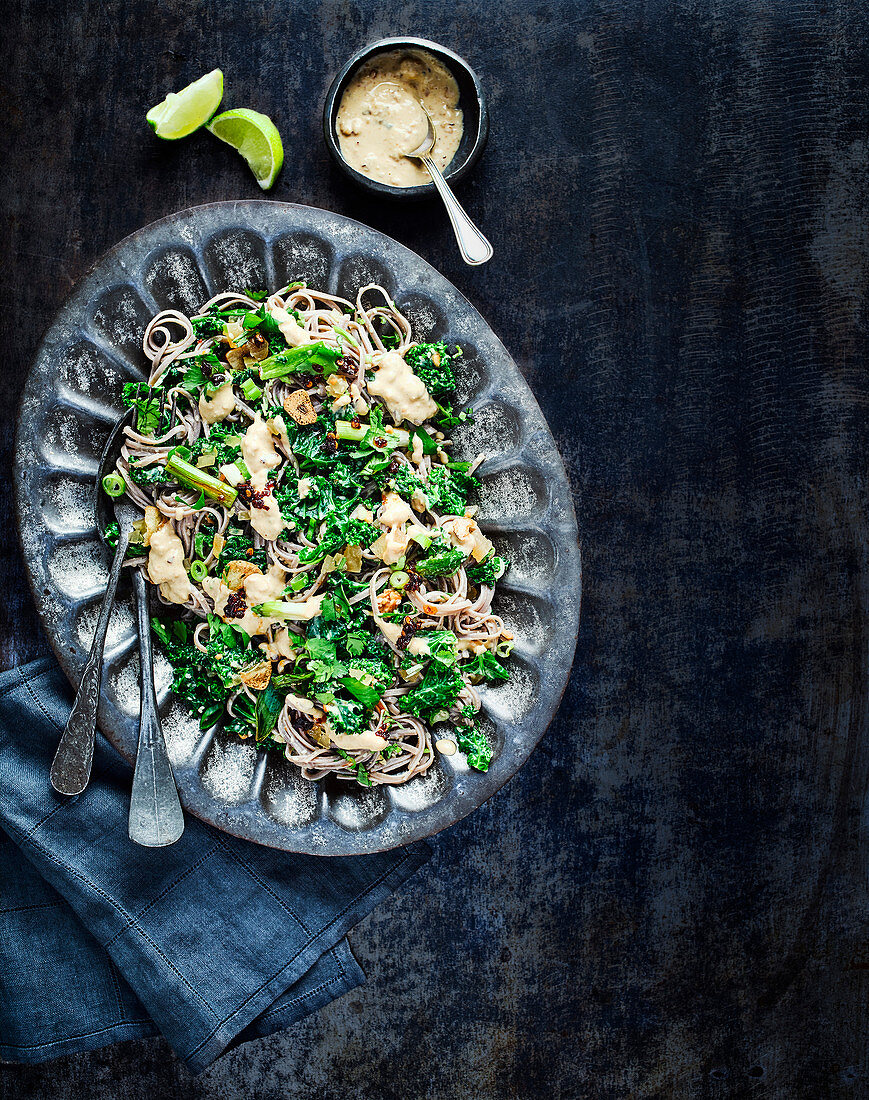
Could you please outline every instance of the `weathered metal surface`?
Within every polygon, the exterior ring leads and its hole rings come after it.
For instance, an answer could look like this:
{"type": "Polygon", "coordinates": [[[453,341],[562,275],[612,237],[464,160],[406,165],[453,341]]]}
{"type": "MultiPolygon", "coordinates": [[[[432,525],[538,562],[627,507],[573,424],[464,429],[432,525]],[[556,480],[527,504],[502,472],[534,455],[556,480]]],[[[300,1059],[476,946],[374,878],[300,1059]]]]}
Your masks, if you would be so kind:
{"type": "MultiPolygon", "coordinates": [[[[524,369],[574,478],[585,559],[584,613],[574,676],[559,715],[525,769],[486,806],[435,840],[435,857],[394,901],[366,919],[351,938],[370,982],[287,1034],[241,1047],[193,1082],[156,1040],[2,1075],[9,1094],[41,1098],[432,1098],[834,1098],[867,1096],[866,689],[869,186],[869,12],[858,2],[563,0],[484,5],[307,3],[263,6],[236,0],[193,7],[111,0],[87,10],[20,3],[5,23],[6,176],[4,437],[36,335],[86,266],[124,233],[184,205],[256,192],[243,165],[207,136],[160,148],[142,131],[144,105],[222,60],[233,98],[274,114],[287,140],[287,165],[274,197],[324,205],[377,226],[421,253],[469,295],[524,369]],[[421,33],[457,49],[476,69],[490,98],[491,141],[459,195],[496,246],[495,261],[478,271],[464,271],[438,209],[395,209],[354,191],[330,165],[319,135],[319,109],[331,76],[358,45],[390,33],[421,33]],[[58,110],[57,88],[72,95],[75,106],[58,110]]],[[[39,652],[42,642],[10,535],[4,545],[8,583],[2,634],[6,660],[39,652]]]]}
{"type": "MultiPolygon", "coordinates": [[[[156,695],[182,804],[202,819],[239,837],[292,851],[341,856],[390,849],[438,832],[475,809],[505,783],[527,758],[560,703],[573,658],[579,617],[580,567],[576,521],[563,465],[534,397],[508,353],[477,311],[446,279],[405,247],[357,222],[311,207],[260,200],[209,204],[178,212],[130,235],[102,258],[63,306],[41,343],[24,389],[16,444],[15,481],[21,542],[38,611],[63,669],[77,685],[88,655],[110,558],[96,530],[96,466],[119,410],[123,382],[146,377],[144,355],[136,350],[148,318],[165,308],[193,312],[221,290],[281,286],[298,279],[353,301],[362,286],[380,283],[410,321],[417,338],[462,345],[464,370],[457,398],[475,409],[475,423],[452,432],[458,458],[487,454],[479,470],[479,524],[512,565],[499,587],[495,609],[517,636],[508,683],[481,689],[481,722],[494,752],[486,774],[469,768],[463,754],[437,758],[426,773],[399,787],[365,788],[332,779],[311,785],[278,754],[263,754],[217,727],[203,733],[189,707],[170,692],[171,669],[159,650],[155,653],[156,695]]],[[[129,761],[136,758],[140,704],[134,616],[122,602],[113,612],[114,639],[105,654],[99,727],[129,761]]]]}

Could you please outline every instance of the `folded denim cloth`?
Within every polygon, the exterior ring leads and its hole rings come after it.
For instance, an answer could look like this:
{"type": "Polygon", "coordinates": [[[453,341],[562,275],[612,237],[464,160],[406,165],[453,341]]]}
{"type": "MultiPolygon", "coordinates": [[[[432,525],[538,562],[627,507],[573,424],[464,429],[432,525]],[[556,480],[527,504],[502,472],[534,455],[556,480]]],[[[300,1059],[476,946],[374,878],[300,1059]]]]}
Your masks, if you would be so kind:
{"type": "Polygon", "coordinates": [[[412,874],[430,855],[424,843],[363,857],[325,858],[280,852],[230,837],[188,816],[182,840],[169,848],[139,848],[126,836],[131,770],[99,736],[91,781],[85,793],[70,799],[56,794],[47,781],[51,760],[73,697],[54,659],[44,659],[0,675],[0,951],[0,1059],[30,1063],[160,1032],[195,1073],[203,1069],[231,1045],[285,1028],[361,983],[365,979],[343,936],[367,913],[412,874]]]}

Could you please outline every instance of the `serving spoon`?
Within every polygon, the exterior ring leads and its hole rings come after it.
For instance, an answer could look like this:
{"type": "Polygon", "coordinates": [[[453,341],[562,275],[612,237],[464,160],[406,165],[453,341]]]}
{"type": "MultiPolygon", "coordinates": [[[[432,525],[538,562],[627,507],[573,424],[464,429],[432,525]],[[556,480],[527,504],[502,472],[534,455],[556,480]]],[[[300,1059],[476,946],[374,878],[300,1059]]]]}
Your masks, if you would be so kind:
{"type": "Polygon", "coordinates": [[[462,258],[467,264],[476,266],[487,262],[493,255],[492,245],[471,220],[456,198],[430,154],[435,144],[436,134],[431,114],[420,100],[416,102],[426,117],[427,125],[427,133],[420,145],[413,150],[403,155],[421,160],[428,171],[437,190],[446,208],[462,258]]]}
{"type": "MultiPolygon", "coordinates": [[[[128,826],[129,837],[143,846],[166,846],[178,840],[183,833],[184,822],[157,706],[153,672],[153,654],[149,618],[149,603],[147,586],[142,572],[137,569],[131,572],[136,600],[141,676],[140,717],[138,746],[133,779],[128,826]]],[[[90,655],[68,723],[60,742],[51,770],[51,783],[61,794],[79,794],[87,785],[92,762],[105,639],[118,581],[133,524],[142,518],[141,511],[126,498],[114,499],[113,515],[119,529],[118,541],[90,655]]],[[[107,546],[106,529],[112,517],[106,494],[102,490],[103,477],[114,469],[123,443],[123,429],[131,422],[131,410],[115,424],[104,448],[98,468],[95,505],[97,529],[103,544],[107,546]]]]}

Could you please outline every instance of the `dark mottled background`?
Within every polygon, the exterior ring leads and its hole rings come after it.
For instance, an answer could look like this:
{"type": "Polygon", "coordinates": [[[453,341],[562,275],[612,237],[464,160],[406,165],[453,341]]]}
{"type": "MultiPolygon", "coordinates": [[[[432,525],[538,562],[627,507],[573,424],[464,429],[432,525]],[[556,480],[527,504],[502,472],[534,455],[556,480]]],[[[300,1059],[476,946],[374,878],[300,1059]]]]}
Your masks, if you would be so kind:
{"type": "MultiPolygon", "coordinates": [[[[363,922],[351,937],[369,984],[288,1032],[238,1049],[193,1080],[161,1041],[142,1041],[33,1068],[0,1070],[2,1095],[68,1100],[352,1098],[867,1097],[866,664],[867,246],[869,242],[869,10],[864,2],[581,0],[409,3],[105,0],[62,4],[6,0],[0,77],[3,134],[2,441],[8,462],[18,391],[39,333],[77,278],[110,245],[129,231],[185,205],[258,193],[242,162],[206,134],[170,147],[149,137],[142,115],[148,105],[217,64],[227,72],[227,106],[252,105],[273,115],[284,135],[288,161],[273,195],[356,216],[416,249],[468,293],[517,358],[550,421],[574,484],[585,558],[586,595],[575,671],[560,714],[526,768],[490,804],[437,839],[433,860],[403,893],[363,922]],[[438,207],[397,208],[365,198],[333,171],[319,135],[321,102],[332,73],[361,43],[402,31],[435,38],[467,55],[491,96],[492,131],[488,152],[460,195],[495,243],[495,261],[479,271],[461,265],[438,207]]],[[[15,544],[8,491],[1,519],[4,582],[0,638],[6,665],[44,651],[15,544]]]]}

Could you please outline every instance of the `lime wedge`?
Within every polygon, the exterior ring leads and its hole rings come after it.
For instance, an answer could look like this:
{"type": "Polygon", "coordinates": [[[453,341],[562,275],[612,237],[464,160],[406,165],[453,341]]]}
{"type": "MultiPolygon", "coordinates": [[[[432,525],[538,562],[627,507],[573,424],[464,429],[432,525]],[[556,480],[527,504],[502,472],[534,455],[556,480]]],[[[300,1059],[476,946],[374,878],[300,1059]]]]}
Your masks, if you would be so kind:
{"type": "Polygon", "coordinates": [[[169,140],[176,140],[187,136],[204,125],[212,118],[223,97],[223,75],[221,70],[215,69],[176,93],[171,93],[147,113],[146,118],[158,137],[169,140]]]}
{"type": "Polygon", "coordinates": [[[225,112],[212,119],[207,128],[211,133],[237,150],[250,166],[262,190],[271,188],[283,164],[283,147],[279,132],[269,117],[251,109],[234,109],[225,112]]]}

